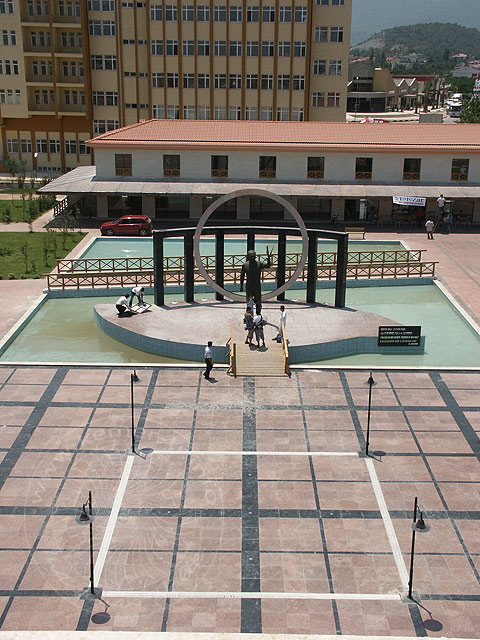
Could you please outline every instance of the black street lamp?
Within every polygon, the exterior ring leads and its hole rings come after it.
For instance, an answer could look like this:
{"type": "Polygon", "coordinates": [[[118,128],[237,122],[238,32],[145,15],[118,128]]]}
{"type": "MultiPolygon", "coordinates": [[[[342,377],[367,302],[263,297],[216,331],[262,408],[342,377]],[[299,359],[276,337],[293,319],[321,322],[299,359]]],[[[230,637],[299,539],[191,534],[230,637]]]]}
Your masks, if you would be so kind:
{"type": "Polygon", "coordinates": [[[95,596],[94,581],[94,566],[93,543],[93,522],[94,518],[93,514],[92,495],[91,491],[89,491],[89,498],[82,506],[82,511],[76,519],[77,523],[82,524],[89,524],[90,528],[90,550],[90,593],[95,596]],[[87,514],[87,504],[89,509],[87,514]]]}
{"type": "Polygon", "coordinates": [[[423,533],[429,531],[430,527],[426,525],[423,517],[423,512],[419,510],[417,506],[419,498],[415,497],[414,506],[413,521],[411,526],[412,530],[411,556],[410,561],[410,567],[408,589],[408,598],[412,599],[414,563],[415,539],[416,532],[423,533]],[[419,515],[418,520],[417,519],[417,510],[419,515]]]}
{"type": "Polygon", "coordinates": [[[368,456],[369,445],[370,427],[371,404],[372,388],[373,385],[376,384],[374,378],[373,380],[372,372],[370,372],[370,375],[367,381],[367,383],[369,386],[368,411],[367,409],[367,431],[366,436],[365,455],[368,456]]]}

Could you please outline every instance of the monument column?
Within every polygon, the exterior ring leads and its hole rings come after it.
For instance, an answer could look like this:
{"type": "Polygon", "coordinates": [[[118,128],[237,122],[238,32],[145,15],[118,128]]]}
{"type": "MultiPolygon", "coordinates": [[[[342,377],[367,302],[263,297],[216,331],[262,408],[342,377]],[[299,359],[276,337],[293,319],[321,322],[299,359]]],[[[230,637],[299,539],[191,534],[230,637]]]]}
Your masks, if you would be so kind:
{"type": "MultiPolygon", "coordinates": [[[[278,289],[285,283],[286,271],[286,232],[280,231],[278,234],[278,245],[277,268],[277,280],[276,285],[278,289]]],[[[285,292],[284,292],[277,296],[277,300],[281,301],[285,300],[285,292]]]]}
{"type": "MultiPolygon", "coordinates": [[[[224,288],[224,232],[217,230],[215,234],[216,247],[215,252],[215,281],[220,287],[224,288]]],[[[217,301],[224,300],[224,296],[220,292],[215,292],[215,297],[217,301]]]]}
{"type": "Polygon", "coordinates": [[[313,231],[308,231],[308,256],[307,279],[307,292],[306,299],[307,303],[316,303],[316,291],[317,269],[317,253],[318,235],[313,231]]]}
{"type": "Polygon", "coordinates": [[[153,244],[154,266],[154,303],[156,306],[160,306],[164,305],[164,291],[165,293],[163,264],[164,252],[164,248],[163,244],[164,240],[164,234],[160,231],[153,231],[153,244]]]}
{"type": "Polygon", "coordinates": [[[184,300],[189,303],[194,301],[194,261],[193,242],[194,230],[186,230],[184,238],[184,300]]]}

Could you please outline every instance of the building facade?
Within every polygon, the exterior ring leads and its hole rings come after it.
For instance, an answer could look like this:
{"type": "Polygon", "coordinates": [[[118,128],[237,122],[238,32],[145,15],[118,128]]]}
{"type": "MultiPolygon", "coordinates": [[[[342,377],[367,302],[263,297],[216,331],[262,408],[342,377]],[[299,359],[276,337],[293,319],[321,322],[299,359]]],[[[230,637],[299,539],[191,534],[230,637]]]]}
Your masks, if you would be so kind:
{"type": "Polygon", "coordinates": [[[166,4],[153,0],[129,2],[117,0],[0,0],[0,113],[1,155],[25,161],[27,170],[35,170],[40,174],[55,174],[94,162],[84,141],[95,135],[149,118],[238,120],[308,120],[345,121],[351,10],[352,0],[250,0],[236,0],[220,4],[215,0],[201,0],[188,4],[166,4]]]}
{"type": "MultiPolygon", "coordinates": [[[[145,213],[160,225],[199,218],[205,209],[219,196],[248,187],[263,189],[289,199],[308,223],[327,223],[339,221],[388,222],[422,222],[426,216],[438,216],[436,199],[443,193],[456,221],[480,223],[480,125],[323,123],[305,122],[233,122],[150,120],[100,135],[86,144],[95,151],[96,167],[80,167],[48,184],[41,191],[67,195],[71,204],[77,202],[83,215],[111,218],[131,213],[145,213]],[[405,198],[424,198],[422,205],[407,206],[405,198]]],[[[245,197],[228,201],[215,214],[216,220],[283,220],[287,215],[281,206],[267,198],[245,197]]]]}

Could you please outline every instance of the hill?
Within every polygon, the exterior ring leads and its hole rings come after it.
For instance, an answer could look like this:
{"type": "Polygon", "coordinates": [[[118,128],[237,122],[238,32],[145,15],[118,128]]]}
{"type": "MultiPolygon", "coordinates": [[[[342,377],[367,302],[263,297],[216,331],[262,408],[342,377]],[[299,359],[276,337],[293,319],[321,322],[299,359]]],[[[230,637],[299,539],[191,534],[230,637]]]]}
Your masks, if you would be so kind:
{"type": "Polygon", "coordinates": [[[457,2],[449,0],[395,0],[353,0],[352,15],[352,26],[351,45],[367,40],[373,34],[397,26],[420,23],[429,23],[433,20],[440,22],[448,22],[480,29],[480,21],[479,0],[464,0],[457,2]]]}
{"type": "Polygon", "coordinates": [[[475,28],[469,28],[455,24],[434,22],[395,27],[376,34],[368,40],[355,46],[356,50],[368,51],[372,49],[382,50],[386,55],[397,53],[409,53],[414,52],[423,54],[429,57],[441,57],[447,50],[450,55],[458,53],[465,53],[471,57],[480,58],[480,31],[475,28]]]}

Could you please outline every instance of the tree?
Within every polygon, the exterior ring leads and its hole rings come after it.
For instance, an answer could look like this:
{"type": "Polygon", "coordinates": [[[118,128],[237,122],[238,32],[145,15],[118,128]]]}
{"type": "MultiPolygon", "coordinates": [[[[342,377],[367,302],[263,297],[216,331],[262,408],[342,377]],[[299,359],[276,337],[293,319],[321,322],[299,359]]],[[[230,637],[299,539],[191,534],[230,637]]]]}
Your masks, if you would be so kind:
{"type": "Polygon", "coordinates": [[[473,94],[463,99],[460,120],[461,123],[480,123],[480,96],[473,94]]]}

